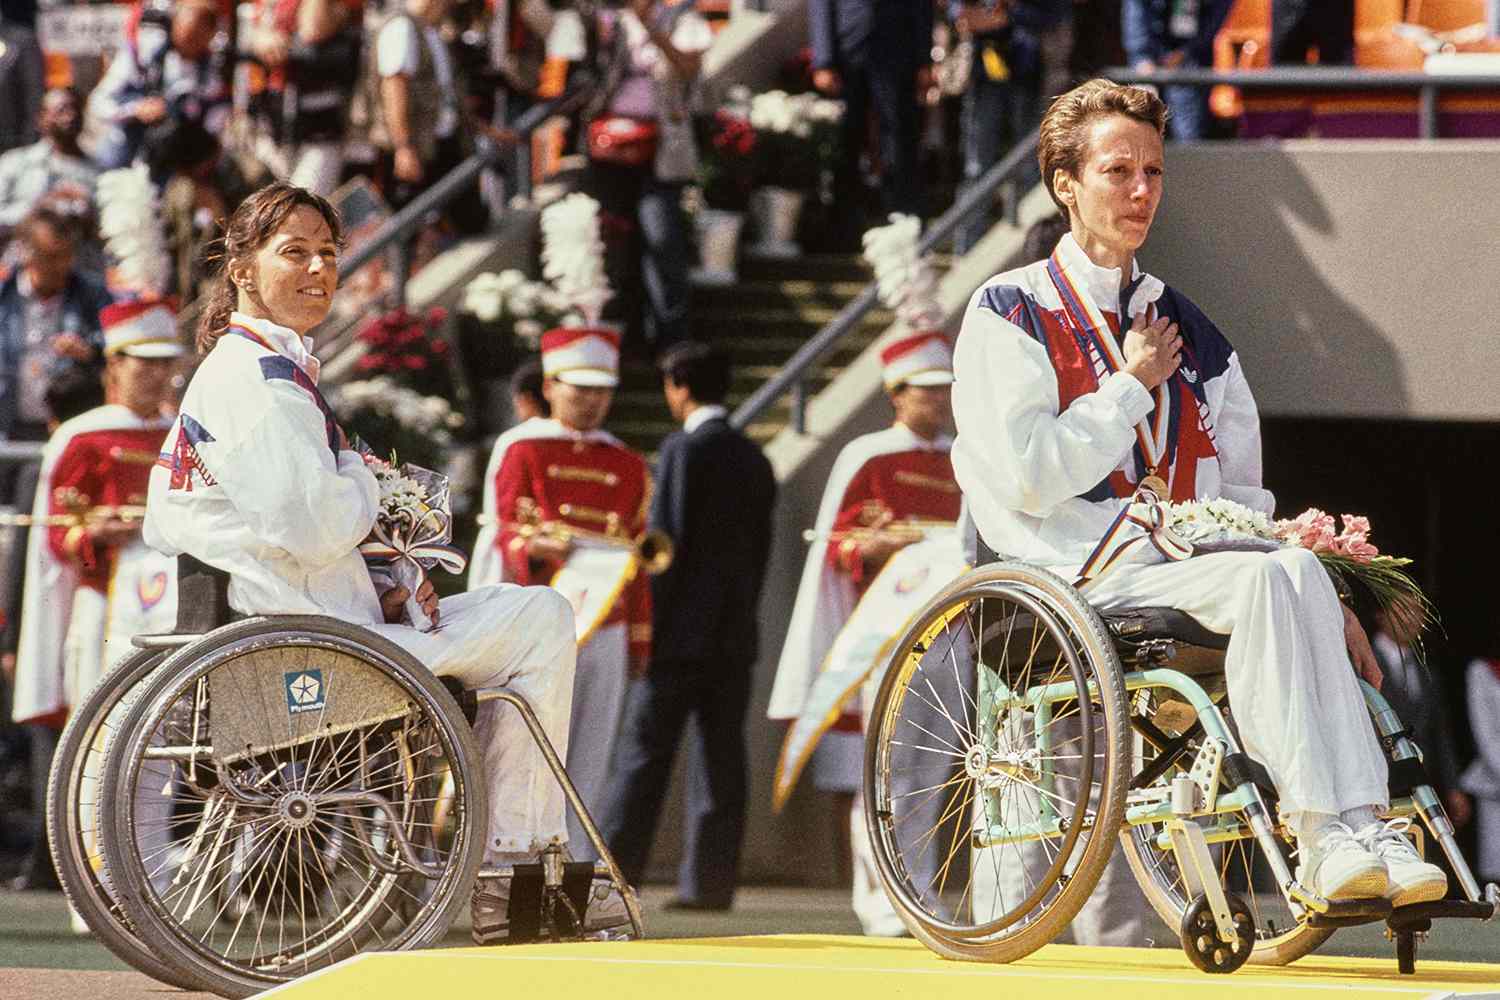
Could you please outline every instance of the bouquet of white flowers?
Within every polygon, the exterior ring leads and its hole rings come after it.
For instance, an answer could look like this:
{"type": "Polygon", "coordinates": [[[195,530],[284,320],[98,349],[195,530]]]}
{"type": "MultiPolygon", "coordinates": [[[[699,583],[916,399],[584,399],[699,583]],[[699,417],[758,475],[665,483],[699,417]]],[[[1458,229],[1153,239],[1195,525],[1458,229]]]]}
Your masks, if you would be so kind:
{"type": "Polygon", "coordinates": [[[837,142],[838,124],[844,112],[842,102],[823,98],[813,93],[790,94],[780,89],[752,95],[748,103],[748,119],[757,136],[756,148],[762,184],[808,191],[816,186],[821,168],[831,163],[837,142]]]}
{"type": "Polygon", "coordinates": [[[329,394],[329,402],[345,426],[356,425],[376,439],[389,443],[398,453],[411,456],[418,462],[442,463],[454,440],[454,432],[464,426],[464,418],[441,396],[422,394],[383,374],[373,378],[342,383],[329,394]]]}
{"type": "Polygon", "coordinates": [[[541,335],[548,329],[558,325],[576,325],[582,322],[582,317],[572,309],[563,294],[546,282],[529,279],[519,269],[510,268],[497,273],[486,272],[476,276],[466,287],[460,309],[491,328],[504,327],[526,351],[538,350],[541,335]]]}
{"type": "Polygon", "coordinates": [[[438,565],[452,573],[461,573],[468,563],[464,554],[451,544],[452,528],[451,502],[448,478],[436,472],[407,464],[398,465],[393,453],[390,462],[377,457],[358,441],[355,445],[376,477],[380,492],[380,511],[369,537],[359,547],[368,564],[388,565],[393,581],[409,591],[405,609],[412,625],[422,631],[430,631],[434,625],[415,597],[428,571],[438,565]]]}

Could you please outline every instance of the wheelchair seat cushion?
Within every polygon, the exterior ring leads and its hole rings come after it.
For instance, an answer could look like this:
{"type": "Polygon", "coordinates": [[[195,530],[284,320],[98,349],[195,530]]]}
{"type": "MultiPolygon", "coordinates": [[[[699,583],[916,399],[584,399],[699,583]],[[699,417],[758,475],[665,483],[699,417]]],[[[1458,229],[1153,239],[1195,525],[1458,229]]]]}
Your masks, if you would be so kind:
{"type": "Polygon", "coordinates": [[[1188,614],[1173,608],[1161,607],[1142,607],[1100,613],[1114,637],[1135,644],[1155,640],[1171,640],[1215,650],[1225,650],[1230,637],[1210,630],[1188,614]]]}

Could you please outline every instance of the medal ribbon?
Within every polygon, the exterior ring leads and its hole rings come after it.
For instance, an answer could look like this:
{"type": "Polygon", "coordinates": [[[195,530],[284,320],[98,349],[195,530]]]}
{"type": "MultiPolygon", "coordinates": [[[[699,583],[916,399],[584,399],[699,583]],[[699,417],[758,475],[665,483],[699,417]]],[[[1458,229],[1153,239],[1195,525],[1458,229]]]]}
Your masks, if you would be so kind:
{"type": "Polygon", "coordinates": [[[1082,589],[1101,578],[1122,563],[1124,556],[1147,540],[1169,561],[1181,561],[1193,555],[1193,548],[1172,531],[1167,522],[1167,507],[1153,491],[1144,488],[1137,491],[1131,501],[1122,508],[1082,566],[1073,586],[1082,589]],[[1132,534],[1132,529],[1140,529],[1140,534],[1132,534]]]}
{"type": "MultiPolygon", "coordinates": [[[[1048,264],[1048,271],[1059,292],[1065,310],[1073,324],[1092,343],[1110,374],[1121,370],[1126,364],[1122,348],[1111,333],[1107,319],[1090,297],[1080,293],[1059,256],[1055,252],[1048,264]]],[[[1169,433],[1170,413],[1168,379],[1155,389],[1155,417],[1154,426],[1149,416],[1136,425],[1136,437],[1146,468],[1144,476],[1156,475],[1164,460],[1169,433]]],[[[1147,322],[1155,320],[1155,307],[1152,303],[1147,312],[1147,322]]],[[[1121,323],[1122,328],[1126,319],[1122,314],[1121,323]]]]}

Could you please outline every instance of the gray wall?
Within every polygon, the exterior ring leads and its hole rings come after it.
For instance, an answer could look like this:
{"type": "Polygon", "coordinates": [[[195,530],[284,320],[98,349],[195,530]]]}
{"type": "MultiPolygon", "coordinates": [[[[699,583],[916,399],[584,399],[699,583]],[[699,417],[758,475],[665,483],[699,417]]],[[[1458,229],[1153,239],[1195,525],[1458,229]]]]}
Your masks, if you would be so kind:
{"type": "Polygon", "coordinates": [[[1263,413],[1279,416],[1411,418],[1435,420],[1492,420],[1500,418],[1500,355],[1496,355],[1496,306],[1500,304],[1500,203],[1489,190],[1500,159],[1500,142],[1322,142],[1310,141],[1277,145],[1215,144],[1172,148],[1168,153],[1165,200],[1141,259],[1143,266],[1187,294],[1218,324],[1238,350],[1263,413]]]}

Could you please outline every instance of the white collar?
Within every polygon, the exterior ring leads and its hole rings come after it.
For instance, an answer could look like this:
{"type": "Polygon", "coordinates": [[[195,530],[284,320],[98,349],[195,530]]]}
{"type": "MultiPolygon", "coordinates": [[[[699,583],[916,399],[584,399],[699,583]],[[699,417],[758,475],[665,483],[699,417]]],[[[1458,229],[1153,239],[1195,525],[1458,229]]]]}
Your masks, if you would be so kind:
{"type": "MultiPolygon", "coordinates": [[[[1123,290],[1121,283],[1121,268],[1102,267],[1092,261],[1070,232],[1064,235],[1058,243],[1056,251],[1061,262],[1081,291],[1085,292],[1100,307],[1111,312],[1117,311],[1123,290]]],[[[1132,258],[1131,282],[1136,281],[1143,274],[1136,259],[1132,258]]]]}
{"type": "Polygon", "coordinates": [[[229,323],[242,326],[254,332],[275,352],[290,359],[307,373],[314,383],[319,379],[320,362],[312,353],[314,342],[313,338],[300,336],[290,329],[263,318],[248,316],[233,310],[229,323]]]}
{"type": "Polygon", "coordinates": [[[894,421],[891,430],[905,436],[910,441],[910,450],[946,452],[951,451],[952,437],[942,432],[930,440],[922,437],[904,424],[899,421],[894,421]]]}
{"type": "Polygon", "coordinates": [[[723,418],[727,416],[727,408],[716,404],[699,405],[685,419],[683,425],[684,432],[690,434],[710,420],[723,418]]]}
{"type": "MultiPolygon", "coordinates": [[[[612,435],[600,428],[587,431],[582,431],[566,426],[556,418],[545,418],[545,422],[555,432],[556,436],[572,440],[592,443],[612,441],[612,435]]],[[[539,426],[537,431],[544,431],[549,429],[539,426]]]]}

